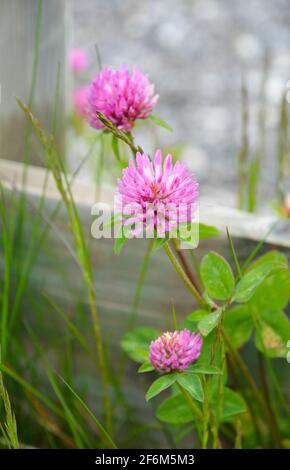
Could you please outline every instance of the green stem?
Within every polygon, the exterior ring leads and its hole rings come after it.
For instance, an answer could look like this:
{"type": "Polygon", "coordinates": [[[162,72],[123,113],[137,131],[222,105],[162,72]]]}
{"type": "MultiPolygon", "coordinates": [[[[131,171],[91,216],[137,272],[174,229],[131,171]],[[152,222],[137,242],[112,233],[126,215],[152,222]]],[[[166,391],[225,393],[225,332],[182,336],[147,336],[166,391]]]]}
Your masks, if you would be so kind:
{"type": "Polygon", "coordinates": [[[248,129],[249,113],[248,92],[245,80],[243,80],[242,85],[241,93],[242,103],[242,141],[240,150],[238,158],[238,208],[242,210],[245,204],[245,200],[247,177],[247,165],[249,145],[248,140],[248,129]]]}
{"type": "MultiPolygon", "coordinates": [[[[265,406],[267,416],[270,423],[272,432],[273,438],[279,448],[281,447],[281,440],[278,423],[274,412],[272,406],[267,380],[266,376],[265,369],[264,357],[261,352],[258,352],[258,364],[260,380],[262,388],[265,406]]],[[[259,326],[259,320],[256,316],[254,311],[250,307],[250,311],[256,328],[256,333],[260,340],[262,346],[263,352],[266,356],[266,350],[264,346],[263,338],[261,336],[261,330],[259,326]]]]}
{"type": "Polygon", "coordinates": [[[176,253],[183,268],[185,273],[189,279],[192,284],[199,293],[201,295],[202,295],[202,291],[201,290],[198,281],[195,276],[195,275],[190,266],[186,257],[183,252],[179,247],[179,243],[177,239],[172,239],[173,245],[175,249],[176,253]]]}
{"type": "Polygon", "coordinates": [[[199,304],[203,305],[206,303],[205,302],[200,293],[199,293],[186,274],[183,270],[173,253],[168,243],[168,242],[163,245],[164,250],[176,271],[180,276],[191,292],[199,304]]]}
{"type": "Polygon", "coordinates": [[[252,402],[249,398],[247,394],[243,391],[243,385],[240,380],[241,378],[236,364],[233,360],[232,356],[229,354],[226,356],[227,360],[227,364],[230,371],[234,384],[235,388],[239,390],[245,399],[248,405],[251,418],[254,424],[260,439],[264,446],[268,446],[261,432],[260,426],[258,422],[256,414],[253,408],[252,402]]]}
{"type": "Polygon", "coordinates": [[[275,415],[273,411],[271,401],[267,380],[265,370],[265,366],[264,357],[262,353],[258,351],[258,360],[259,372],[260,380],[264,396],[265,404],[271,425],[272,430],[275,442],[278,444],[279,448],[281,448],[281,440],[278,426],[275,415]]]}
{"type": "Polygon", "coordinates": [[[193,265],[194,272],[197,280],[202,287],[202,282],[200,272],[200,265],[199,260],[195,252],[196,251],[192,249],[188,251],[191,258],[193,265]]]}
{"type": "MultiPolygon", "coordinates": [[[[133,300],[132,305],[131,313],[129,318],[127,331],[131,331],[135,328],[138,310],[139,305],[143,288],[145,277],[148,269],[150,257],[154,243],[154,239],[150,239],[143,261],[140,272],[138,281],[133,300]]],[[[120,376],[123,377],[125,370],[127,362],[127,358],[128,358],[127,354],[123,352],[120,361],[120,376]]]]}
{"type": "Polygon", "coordinates": [[[208,440],[209,436],[209,432],[210,410],[210,406],[208,397],[209,385],[209,381],[206,379],[203,380],[204,388],[204,393],[205,397],[203,405],[203,423],[202,444],[202,448],[205,449],[207,448],[208,440]]]}
{"type": "Polygon", "coordinates": [[[193,414],[197,419],[195,420],[196,426],[197,431],[200,442],[202,442],[202,435],[200,427],[199,421],[203,422],[203,414],[199,407],[195,402],[187,391],[177,382],[178,387],[180,390],[182,394],[192,410],[193,414]]]}
{"type": "Polygon", "coordinates": [[[229,337],[224,329],[223,328],[222,333],[224,338],[227,346],[232,356],[236,362],[244,376],[254,395],[257,401],[264,410],[264,403],[261,397],[258,389],[256,384],[247,367],[244,361],[239,353],[234,347],[229,337]]]}
{"type": "Polygon", "coordinates": [[[130,148],[134,156],[135,156],[137,152],[144,153],[142,148],[140,146],[136,146],[132,140],[132,136],[130,135],[126,132],[119,129],[115,127],[111,121],[107,119],[107,117],[103,114],[99,112],[96,113],[96,114],[99,120],[104,124],[108,131],[109,131],[118,139],[122,141],[127,144],[130,148]]]}
{"type": "MultiPolygon", "coordinates": [[[[219,335],[221,346],[221,368],[222,372],[218,379],[218,390],[217,399],[216,414],[214,422],[213,433],[213,448],[215,449],[220,447],[219,439],[218,436],[219,430],[219,426],[222,415],[222,405],[224,393],[224,388],[223,384],[224,378],[225,356],[225,354],[224,341],[222,337],[220,339],[220,333],[219,335]]],[[[222,319],[221,322],[222,324],[222,319]]]]}
{"type": "Polygon", "coordinates": [[[149,263],[150,258],[154,242],[153,237],[149,242],[145,254],[141,268],[136,289],[135,294],[133,299],[132,308],[128,324],[128,330],[132,330],[135,327],[138,309],[142,292],[143,287],[146,274],[148,269],[149,263]]]}
{"type": "Polygon", "coordinates": [[[263,398],[261,396],[256,384],[245,363],[238,351],[233,346],[229,337],[223,328],[223,336],[231,354],[242,372],[244,377],[252,391],[255,397],[257,402],[262,410],[265,414],[266,418],[271,424],[272,429],[273,437],[279,448],[280,445],[280,441],[279,437],[276,433],[274,424],[272,421],[272,417],[263,398]]]}

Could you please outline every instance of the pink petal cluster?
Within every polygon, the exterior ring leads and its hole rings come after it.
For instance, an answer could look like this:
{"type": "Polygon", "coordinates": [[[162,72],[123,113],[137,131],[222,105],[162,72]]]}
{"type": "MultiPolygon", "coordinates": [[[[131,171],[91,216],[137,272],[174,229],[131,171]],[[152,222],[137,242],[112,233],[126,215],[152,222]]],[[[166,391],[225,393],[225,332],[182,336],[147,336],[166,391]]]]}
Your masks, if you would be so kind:
{"type": "Polygon", "coordinates": [[[76,88],[73,92],[73,103],[74,109],[76,113],[83,117],[87,117],[88,97],[88,87],[86,86],[81,86],[83,87],[76,88]]]}
{"type": "Polygon", "coordinates": [[[141,73],[135,66],[131,75],[128,69],[124,64],[119,70],[115,70],[110,67],[104,69],[97,74],[90,86],[89,95],[89,121],[92,127],[99,129],[105,127],[96,115],[97,111],[102,113],[118,128],[129,132],[133,127],[136,119],[144,119],[149,116],[157,101],[158,96],[154,94],[154,85],[151,84],[147,76],[141,73]]]}
{"type": "Polygon", "coordinates": [[[163,161],[161,151],[157,150],[155,154],[154,161],[151,161],[147,154],[136,153],[136,161],[131,159],[128,167],[123,170],[122,178],[118,182],[118,192],[119,210],[127,216],[123,225],[130,225],[135,224],[139,227],[133,235],[137,235],[142,230],[146,229],[147,233],[154,229],[157,230],[158,236],[162,237],[166,233],[177,227],[182,222],[191,222],[196,211],[198,196],[198,184],[194,178],[188,171],[184,163],[179,161],[172,163],[172,157],[169,153],[163,161]]]}
{"type": "Polygon", "coordinates": [[[155,369],[161,372],[182,371],[187,369],[189,365],[196,361],[200,355],[202,346],[202,338],[200,334],[195,334],[186,329],[183,330],[163,333],[157,340],[151,342],[149,358],[152,365],[155,369]]]}
{"type": "Polygon", "coordinates": [[[84,72],[88,67],[89,65],[89,57],[87,53],[84,49],[79,48],[75,48],[70,51],[69,56],[69,65],[72,72],[76,74],[84,72]]]}

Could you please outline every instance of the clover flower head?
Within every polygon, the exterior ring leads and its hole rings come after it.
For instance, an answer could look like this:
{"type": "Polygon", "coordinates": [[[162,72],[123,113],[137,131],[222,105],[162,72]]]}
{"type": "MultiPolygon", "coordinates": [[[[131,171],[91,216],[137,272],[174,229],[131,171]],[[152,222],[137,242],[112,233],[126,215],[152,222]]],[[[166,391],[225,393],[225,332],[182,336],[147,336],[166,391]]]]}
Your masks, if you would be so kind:
{"type": "Polygon", "coordinates": [[[161,150],[156,150],[154,161],[151,161],[147,154],[136,153],[136,161],[131,159],[128,167],[123,170],[122,178],[118,182],[118,193],[117,195],[119,211],[127,215],[124,221],[124,225],[129,225],[136,224],[135,236],[142,230],[157,230],[158,234],[164,234],[179,226],[183,222],[191,222],[196,211],[198,196],[198,184],[194,178],[188,171],[185,164],[180,161],[172,162],[172,157],[169,153],[163,161],[161,150]]]}
{"type": "Polygon", "coordinates": [[[91,126],[97,129],[101,129],[105,126],[97,117],[96,112],[100,112],[118,128],[127,131],[131,131],[137,119],[146,119],[151,113],[157,101],[158,96],[154,94],[154,85],[150,83],[148,77],[140,72],[135,65],[132,73],[130,73],[127,66],[124,65],[118,70],[108,67],[99,72],[91,83],[89,91],[89,122],[91,126]]]}
{"type": "Polygon", "coordinates": [[[202,346],[202,338],[200,334],[193,333],[186,329],[185,330],[164,333],[154,341],[151,341],[149,358],[153,367],[160,372],[167,373],[174,371],[183,371],[187,369],[189,365],[196,361],[200,355],[202,346]]]}

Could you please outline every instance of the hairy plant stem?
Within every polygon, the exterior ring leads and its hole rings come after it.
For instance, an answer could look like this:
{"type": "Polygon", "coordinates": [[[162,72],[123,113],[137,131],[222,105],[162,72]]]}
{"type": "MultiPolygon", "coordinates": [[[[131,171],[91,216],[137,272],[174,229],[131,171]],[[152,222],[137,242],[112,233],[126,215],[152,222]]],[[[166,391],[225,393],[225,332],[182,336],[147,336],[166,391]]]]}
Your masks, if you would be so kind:
{"type": "Polygon", "coordinates": [[[108,119],[106,117],[103,113],[97,111],[96,114],[99,120],[103,123],[107,130],[111,132],[116,138],[122,141],[128,145],[132,152],[134,157],[135,157],[137,152],[144,153],[142,148],[140,146],[136,146],[133,139],[132,134],[119,129],[113,125],[113,123],[108,119]]]}
{"type": "Polygon", "coordinates": [[[180,262],[185,272],[192,284],[199,293],[201,295],[202,295],[202,291],[196,278],[194,273],[191,268],[186,257],[184,253],[179,247],[179,243],[177,239],[172,239],[173,245],[180,262]]]}
{"type": "Polygon", "coordinates": [[[166,242],[163,246],[164,250],[176,271],[190,290],[192,294],[200,305],[205,305],[205,300],[204,300],[199,292],[192,283],[183,269],[176,258],[171,249],[168,242],[166,242]]]}

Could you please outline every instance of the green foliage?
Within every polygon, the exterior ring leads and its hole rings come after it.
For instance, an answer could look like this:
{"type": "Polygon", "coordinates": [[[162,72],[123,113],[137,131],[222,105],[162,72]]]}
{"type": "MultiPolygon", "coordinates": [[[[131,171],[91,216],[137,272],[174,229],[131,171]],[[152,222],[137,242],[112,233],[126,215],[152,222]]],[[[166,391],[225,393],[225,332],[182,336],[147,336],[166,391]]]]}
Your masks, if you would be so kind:
{"type": "Polygon", "coordinates": [[[222,373],[221,369],[213,365],[209,364],[205,364],[198,361],[198,362],[194,364],[189,366],[189,367],[186,371],[187,374],[193,373],[196,374],[203,374],[210,375],[214,374],[214,375],[218,374],[218,375],[222,373]]]}
{"type": "Polygon", "coordinates": [[[249,166],[248,188],[248,202],[247,200],[248,207],[248,211],[251,212],[255,212],[257,203],[257,188],[259,180],[260,170],[260,162],[258,158],[257,157],[252,160],[249,166]]]}
{"type": "Polygon", "coordinates": [[[164,244],[168,242],[169,238],[166,236],[163,238],[154,238],[153,247],[153,251],[156,251],[160,249],[164,244]]]}
{"type": "Polygon", "coordinates": [[[219,309],[209,314],[201,319],[198,324],[199,331],[201,332],[203,336],[207,336],[218,324],[220,320],[222,312],[222,311],[223,310],[219,309]]]}
{"type": "Polygon", "coordinates": [[[233,308],[229,310],[225,313],[224,320],[224,327],[227,333],[231,339],[233,345],[237,348],[242,347],[250,338],[253,330],[254,324],[253,320],[252,315],[247,305],[241,305],[233,308]]]}
{"type": "Polygon", "coordinates": [[[261,312],[259,320],[257,324],[256,339],[256,345],[258,349],[269,357],[286,357],[287,351],[287,343],[290,338],[290,322],[287,316],[283,311],[269,309],[261,312]]]}
{"type": "Polygon", "coordinates": [[[127,241],[128,240],[123,233],[122,229],[119,234],[115,239],[114,248],[114,252],[117,256],[118,255],[120,254],[122,249],[124,245],[127,241]]]}
{"type": "Polygon", "coordinates": [[[197,322],[201,320],[209,314],[210,313],[206,310],[201,309],[194,311],[186,317],[186,320],[192,322],[197,322]]]}
{"type": "Polygon", "coordinates": [[[287,268],[288,263],[285,255],[276,251],[271,251],[260,257],[251,267],[256,267],[260,266],[264,263],[276,263],[283,266],[285,265],[285,269],[275,270],[274,273],[265,278],[256,290],[250,301],[251,308],[259,312],[270,309],[281,310],[287,306],[290,298],[290,272],[287,268]]]}
{"type": "MultiPolygon", "coordinates": [[[[7,391],[4,385],[2,373],[0,371],[0,396],[3,401],[5,413],[5,421],[3,424],[0,420],[0,429],[2,433],[5,442],[8,448],[18,449],[19,447],[16,418],[12,409],[10,399],[7,391]]],[[[1,361],[1,354],[0,356],[0,363],[1,361]]]]}
{"type": "MultiPolygon", "coordinates": [[[[236,392],[227,387],[225,387],[223,391],[222,406],[221,422],[227,421],[234,416],[238,415],[247,411],[247,406],[244,400],[239,393],[236,392]]],[[[213,397],[213,402],[215,403],[217,397],[213,397]]]]}
{"type": "Polygon", "coordinates": [[[278,310],[284,309],[287,305],[289,301],[290,295],[290,275],[289,270],[283,269],[280,271],[278,271],[266,278],[256,290],[250,301],[250,305],[254,306],[256,309],[261,311],[270,308],[278,310]]]}
{"type": "Polygon", "coordinates": [[[218,254],[214,252],[209,252],[203,259],[201,265],[201,275],[204,286],[208,294],[215,299],[224,300],[230,299],[234,288],[235,281],[230,267],[226,260],[218,254]]]}
{"type": "Polygon", "coordinates": [[[109,445],[109,448],[117,449],[117,447],[115,443],[112,439],[112,438],[102,424],[98,419],[92,412],[83,400],[77,393],[70,384],[69,384],[63,379],[62,379],[64,383],[70,391],[72,394],[80,404],[82,408],[86,411],[94,423],[100,431],[109,445]]]}
{"type": "Polygon", "coordinates": [[[220,232],[216,227],[207,225],[205,224],[199,223],[199,240],[201,241],[206,240],[210,238],[215,237],[220,235],[220,232]]]}
{"type": "Polygon", "coordinates": [[[121,167],[122,168],[121,156],[120,154],[119,143],[117,138],[114,134],[112,137],[112,149],[116,159],[118,163],[121,167]]]}
{"type": "Polygon", "coordinates": [[[152,113],[149,117],[149,119],[159,126],[171,132],[173,132],[173,130],[172,128],[166,121],[159,117],[153,114],[152,113]]]}
{"type": "Polygon", "coordinates": [[[199,223],[193,222],[191,223],[180,223],[178,227],[177,235],[180,241],[191,243],[193,239],[194,242],[199,240],[200,241],[208,239],[219,235],[220,232],[214,227],[199,223]]]}
{"type": "Polygon", "coordinates": [[[142,327],[144,328],[138,328],[133,331],[129,331],[124,337],[122,341],[121,346],[123,349],[129,356],[132,359],[136,362],[141,363],[148,359],[149,348],[151,341],[155,340],[160,334],[157,329],[142,327]]]}
{"type": "MultiPolygon", "coordinates": [[[[189,404],[182,394],[178,393],[164,400],[158,407],[156,415],[162,421],[167,423],[179,425],[188,423],[196,419],[189,404]]],[[[227,387],[225,387],[224,390],[222,402],[222,413],[220,418],[220,422],[225,422],[232,421],[234,417],[247,411],[247,407],[245,402],[239,393],[235,392],[227,387]]],[[[214,411],[216,403],[216,397],[213,397],[212,410],[214,411]]]]}
{"type": "Polygon", "coordinates": [[[141,373],[149,372],[154,371],[154,367],[152,366],[150,362],[146,361],[148,362],[145,362],[139,367],[138,372],[141,373]]]}
{"type": "Polygon", "coordinates": [[[192,373],[186,374],[188,373],[181,373],[183,374],[178,374],[177,379],[177,381],[181,386],[183,388],[196,400],[202,402],[204,401],[204,394],[202,384],[200,379],[199,376],[192,373]]]}
{"type": "Polygon", "coordinates": [[[239,303],[243,303],[249,301],[259,287],[267,277],[275,272],[284,271],[288,267],[282,263],[269,262],[265,262],[258,265],[246,273],[238,283],[236,287],[234,295],[233,300],[239,303]]]}
{"type": "Polygon", "coordinates": [[[179,393],[165,399],[159,406],[157,410],[156,415],[161,421],[172,424],[184,424],[193,421],[195,417],[192,410],[188,404],[185,400],[182,394],[179,393]]]}
{"type": "Polygon", "coordinates": [[[172,374],[167,374],[160,377],[153,382],[148,390],[146,394],[146,401],[148,401],[162,392],[168,388],[176,382],[177,378],[177,374],[171,373],[172,374]]]}

